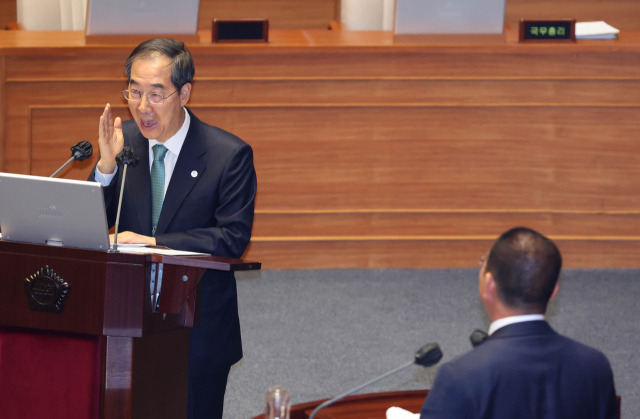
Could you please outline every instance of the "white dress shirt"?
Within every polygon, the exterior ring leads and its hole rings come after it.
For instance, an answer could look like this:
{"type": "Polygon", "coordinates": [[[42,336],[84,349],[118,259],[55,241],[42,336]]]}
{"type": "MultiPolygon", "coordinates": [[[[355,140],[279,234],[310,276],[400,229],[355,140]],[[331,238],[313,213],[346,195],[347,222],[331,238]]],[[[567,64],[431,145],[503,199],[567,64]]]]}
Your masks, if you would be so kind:
{"type": "Polygon", "coordinates": [[[544,315],[540,314],[530,314],[526,315],[520,315],[507,317],[499,319],[491,323],[489,329],[488,334],[491,335],[499,329],[506,326],[511,324],[523,322],[530,321],[544,320],[544,315]]]}

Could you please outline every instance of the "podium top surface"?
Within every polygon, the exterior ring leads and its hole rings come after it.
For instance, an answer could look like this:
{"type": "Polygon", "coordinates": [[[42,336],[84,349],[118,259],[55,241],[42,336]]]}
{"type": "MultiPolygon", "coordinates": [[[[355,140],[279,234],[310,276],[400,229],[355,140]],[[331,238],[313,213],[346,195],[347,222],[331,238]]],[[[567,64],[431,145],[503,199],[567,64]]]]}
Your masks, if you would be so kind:
{"type": "Polygon", "coordinates": [[[223,271],[234,271],[257,270],[261,269],[261,263],[210,255],[188,256],[174,256],[149,253],[140,254],[136,253],[98,251],[64,247],[51,246],[0,240],[0,252],[29,253],[36,253],[47,256],[61,256],[81,260],[89,260],[103,262],[126,263],[136,264],[157,263],[223,271]]]}

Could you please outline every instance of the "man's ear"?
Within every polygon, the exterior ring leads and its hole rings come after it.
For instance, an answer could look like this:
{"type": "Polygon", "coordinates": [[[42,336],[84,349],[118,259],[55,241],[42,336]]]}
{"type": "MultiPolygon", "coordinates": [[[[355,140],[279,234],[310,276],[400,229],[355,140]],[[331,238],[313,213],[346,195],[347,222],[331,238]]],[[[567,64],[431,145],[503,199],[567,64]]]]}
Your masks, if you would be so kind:
{"type": "Polygon", "coordinates": [[[192,87],[192,83],[186,83],[181,87],[180,92],[180,97],[181,105],[184,106],[186,105],[190,97],[190,92],[192,87]]]}
{"type": "Polygon", "coordinates": [[[483,292],[484,293],[483,298],[486,302],[491,303],[495,303],[497,296],[497,285],[493,275],[489,272],[484,271],[484,280],[485,284],[483,292]]]}
{"type": "Polygon", "coordinates": [[[556,282],[554,289],[550,297],[549,301],[552,301],[556,296],[559,290],[559,284],[556,282]]]}

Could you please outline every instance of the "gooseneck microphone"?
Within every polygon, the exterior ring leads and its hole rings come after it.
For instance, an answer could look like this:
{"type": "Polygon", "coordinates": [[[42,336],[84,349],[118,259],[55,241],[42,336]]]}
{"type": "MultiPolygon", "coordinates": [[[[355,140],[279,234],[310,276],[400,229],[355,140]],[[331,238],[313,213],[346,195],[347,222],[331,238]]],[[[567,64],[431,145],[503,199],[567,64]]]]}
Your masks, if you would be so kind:
{"type": "Polygon", "coordinates": [[[125,183],[126,179],[127,169],[129,166],[134,167],[138,164],[139,160],[132,150],[130,146],[125,146],[122,150],[116,157],[117,163],[123,166],[123,173],[119,198],[115,225],[114,238],[114,245],[112,249],[113,253],[118,251],[117,246],[118,231],[122,200],[125,183]]]}
{"type": "Polygon", "coordinates": [[[53,173],[50,177],[54,177],[74,160],[78,161],[82,161],[88,158],[92,155],[93,148],[90,142],[86,141],[82,141],[71,147],[72,154],[70,159],[65,162],[62,166],[53,173]]]}
{"type": "Polygon", "coordinates": [[[429,367],[439,362],[442,357],[442,351],[437,343],[430,343],[423,346],[414,354],[414,360],[402,366],[391,371],[347,392],[328,400],[316,407],[309,417],[309,419],[313,419],[320,410],[333,404],[338,401],[363,389],[375,383],[415,364],[425,367],[429,367]]]}

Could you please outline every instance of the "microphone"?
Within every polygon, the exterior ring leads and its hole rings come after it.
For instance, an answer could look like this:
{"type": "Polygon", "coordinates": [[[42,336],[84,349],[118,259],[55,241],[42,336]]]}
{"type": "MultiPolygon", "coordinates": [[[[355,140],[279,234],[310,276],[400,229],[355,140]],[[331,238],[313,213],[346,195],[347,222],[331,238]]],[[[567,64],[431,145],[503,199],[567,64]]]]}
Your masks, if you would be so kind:
{"type": "Polygon", "coordinates": [[[126,179],[126,175],[128,166],[134,167],[138,164],[139,160],[133,151],[131,147],[125,146],[121,151],[116,157],[117,163],[124,166],[118,205],[117,209],[117,213],[115,225],[114,238],[114,244],[113,249],[110,249],[110,251],[117,252],[117,242],[119,222],[124,188],[126,179]]]}
{"type": "Polygon", "coordinates": [[[469,338],[471,343],[474,348],[478,346],[488,339],[488,334],[481,330],[477,329],[472,332],[472,333],[469,338]]]}
{"type": "Polygon", "coordinates": [[[49,177],[54,177],[62,170],[74,160],[82,161],[88,158],[92,155],[93,148],[90,142],[86,141],[82,141],[71,147],[72,154],[70,159],[66,162],[57,170],[49,177]]]}
{"type": "Polygon", "coordinates": [[[320,410],[331,405],[340,400],[365,388],[366,387],[394,374],[415,364],[425,367],[428,367],[436,364],[442,357],[442,351],[437,343],[430,343],[421,347],[414,355],[414,360],[402,366],[384,374],[364,384],[345,393],[328,400],[316,407],[309,417],[309,419],[313,419],[320,410]]]}

